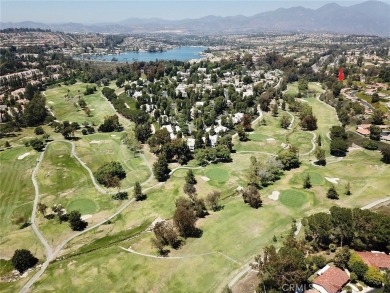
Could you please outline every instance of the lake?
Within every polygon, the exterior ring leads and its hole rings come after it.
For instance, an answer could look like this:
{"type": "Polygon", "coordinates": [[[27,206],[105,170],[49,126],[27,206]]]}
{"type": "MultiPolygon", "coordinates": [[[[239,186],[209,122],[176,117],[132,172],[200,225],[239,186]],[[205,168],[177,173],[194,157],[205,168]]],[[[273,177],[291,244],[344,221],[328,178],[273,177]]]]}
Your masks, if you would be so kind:
{"type": "Polygon", "coordinates": [[[107,55],[101,56],[92,56],[90,60],[94,60],[111,61],[114,57],[120,62],[127,62],[144,61],[146,62],[160,60],[169,60],[188,61],[194,59],[200,59],[202,56],[199,54],[205,50],[206,50],[206,47],[179,47],[174,49],[162,52],[129,52],[118,54],[107,55]]]}

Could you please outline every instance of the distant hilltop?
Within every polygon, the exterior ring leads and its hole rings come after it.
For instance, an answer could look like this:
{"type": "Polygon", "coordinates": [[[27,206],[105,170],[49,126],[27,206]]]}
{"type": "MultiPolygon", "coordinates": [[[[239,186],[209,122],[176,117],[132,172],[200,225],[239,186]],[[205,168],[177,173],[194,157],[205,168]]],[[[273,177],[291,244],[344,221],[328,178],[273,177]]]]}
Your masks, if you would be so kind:
{"type": "Polygon", "coordinates": [[[276,32],[322,32],[367,35],[375,35],[385,37],[390,37],[390,5],[380,1],[368,1],[347,7],[333,3],[325,5],[317,9],[310,9],[302,7],[282,8],[272,11],[257,14],[253,16],[233,16],[225,17],[209,16],[197,19],[167,20],[155,18],[146,19],[132,18],[120,22],[88,25],[79,23],[47,24],[27,21],[16,23],[9,22],[0,24],[1,29],[25,27],[32,28],[50,29],[54,31],[75,32],[118,33],[133,33],[178,32],[200,34],[218,34],[276,32]]]}

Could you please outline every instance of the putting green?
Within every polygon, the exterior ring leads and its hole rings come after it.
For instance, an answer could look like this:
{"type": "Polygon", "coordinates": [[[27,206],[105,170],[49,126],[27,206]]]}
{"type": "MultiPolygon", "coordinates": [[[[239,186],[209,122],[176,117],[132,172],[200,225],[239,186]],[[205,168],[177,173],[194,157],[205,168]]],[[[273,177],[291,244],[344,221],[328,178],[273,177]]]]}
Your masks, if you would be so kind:
{"type": "Polygon", "coordinates": [[[307,194],[296,190],[290,189],[282,191],[279,197],[280,202],[289,207],[297,208],[302,206],[308,201],[308,197],[307,194]]]}
{"type": "Polygon", "coordinates": [[[323,176],[317,173],[313,172],[305,172],[300,175],[302,182],[306,177],[308,173],[310,176],[310,180],[311,184],[316,185],[321,185],[325,182],[323,176]]]}
{"type": "Polygon", "coordinates": [[[214,168],[210,170],[209,169],[206,173],[206,176],[210,178],[212,180],[219,182],[224,182],[228,180],[229,176],[227,171],[223,169],[219,168],[214,168]]]}
{"type": "Polygon", "coordinates": [[[67,212],[70,212],[74,210],[79,210],[82,215],[87,214],[91,214],[97,211],[97,206],[95,202],[93,200],[85,198],[81,198],[72,201],[68,204],[66,208],[67,212]]]}

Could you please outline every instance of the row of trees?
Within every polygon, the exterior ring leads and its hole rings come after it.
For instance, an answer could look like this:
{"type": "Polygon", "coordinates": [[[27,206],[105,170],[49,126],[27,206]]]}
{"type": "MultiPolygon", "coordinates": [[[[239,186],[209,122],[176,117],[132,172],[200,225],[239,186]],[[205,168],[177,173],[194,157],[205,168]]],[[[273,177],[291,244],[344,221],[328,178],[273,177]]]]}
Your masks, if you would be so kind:
{"type": "Polygon", "coordinates": [[[304,220],[306,239],[315,247],[327,249],[332,244],[336,244],[341,246],[345,245],[358,250],[376,250],[390,252],[390,216],[373,212],[369,210],[354,209],[350,209],[338,207],[331,207],[330,214],[324,213],[318,213],[308,217],[304,220]]]}

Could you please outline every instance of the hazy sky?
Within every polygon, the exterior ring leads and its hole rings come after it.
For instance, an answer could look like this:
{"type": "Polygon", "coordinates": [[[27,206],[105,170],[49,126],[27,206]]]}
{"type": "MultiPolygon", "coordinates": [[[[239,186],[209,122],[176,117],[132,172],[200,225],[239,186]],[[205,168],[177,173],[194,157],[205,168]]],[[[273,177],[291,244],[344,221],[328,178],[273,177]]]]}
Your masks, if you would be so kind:
{"type": "Polygon", "coordinates": [[[0,0],[1,16],[1,22],[9,22],[32,21],[50,23],[72,22],[89,23],[99,23],[120,21],[131,17],[146,18],[156,17],[166,19],[172,19],[195,18],[211,15],[223,16],[242,15],[250,16],[262,12],[276,9],[282,7],[302,6],[310,8],[317,8],[327,3],[336,2],[343,6],[349,6],[363,1],[338,0],[334,1],[313,0],[293,1],[295,0],[273,1],[269,1],[259,0],[255,1],[239,0],[220,0],[198,1],[182,0],[178,1],[162,0],[157,1],[145,0],[141,1],[127,0],[116,1],[88,0],[80,1],[66,0],[53,0],[41,1],[31,0],[27,1],[11,0],[0,0]]]}

